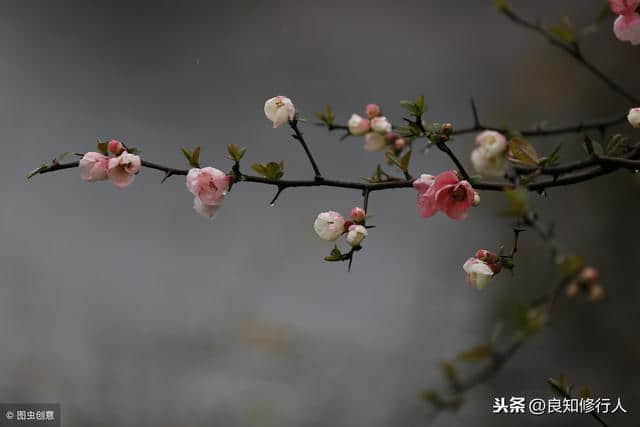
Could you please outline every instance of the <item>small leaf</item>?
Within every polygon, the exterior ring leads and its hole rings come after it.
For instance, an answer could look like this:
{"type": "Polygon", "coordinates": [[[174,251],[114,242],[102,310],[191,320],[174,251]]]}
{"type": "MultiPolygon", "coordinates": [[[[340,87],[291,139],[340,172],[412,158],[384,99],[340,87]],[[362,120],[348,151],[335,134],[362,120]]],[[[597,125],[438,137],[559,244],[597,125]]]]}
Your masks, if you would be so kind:
{"type": "Polygon", "coordinates": [[[246,152],[246,148],[241,148],[234,144],[229,144],[227,148],[228,152],[231,157],[231,159],[235,161],[235,162],[239,162],[244,156],[246,152]]]}
{"type": "Polygon", "coordinates": [[[556,260],[556,264],[558,268],[561,273],[567,276],[571,276],[577,273],[581,269],[584,264],[583,260],[580,256],[576,255],[565,255],[559,256],[556,260]]]}
{"type": "Polygon", "coordinates": [[[514,137],[509,142],[509,152],[510,160],[514,162],[530,166],[539,166],[539,157],[534,147],[521,137],[514,137]]]}
{"type": "Polygon", "coordinates": [[[108,155],[108,142],[100,142],[98,139],[97,144],[97,151],[104,155],[108,155]]]}
{"type": "Polygon", "coordinates": [[[441,369],[444,376],[447,380],[448,382],[452,384],[456,384],[460,381],[458,381],[458,376],[457,371],[455,367],[452,363],[447,361],[443,361],[442,363],[441,361],[441,369]]]}
{"type": "Polygon", "coordinates": [[[602,146],[599,142],[595,141],[588,137],[586,137],[585,140],[582,145],[584,150],[585,150],[586,154],[590,156],[594,154],[600,156],[598,155],[602,155],[604,151],[602,146]]]}
{"type": "Polygon", "coordinates": [[[578,38],[574,31],[572,23],[568,17],[564,17],[562,23],[556,26],[549,28],[550,33],[554,35],[558,39],[567,44],[575,44],[578,42],[578,38]]]}
{"type": "Polygon", "coordinates": [[[580,388],[579,393],[580,397],[584,398],[582,399],[592,398],[593,396],[592,392],[591,391],[587,386],[584,386],[580,388]]]}
{"type": "Polygon", "coordinates": [[[34,176],[40,173],[42,169],[46,167],[48,165],[44,164],[43,164],[39,167],[29,172],[26,177],[27,179],[31,179],[34,176]]]}
{"type": "Polygon", "coordinates": [[[201,150],[200,146],[197,146],[193,151],[191,156],[194,164],[198,166],[195,167],[199,167],[199,159],[201,150]]]}
{"type": "Polygon", "coordinates": [[[251,169],[263,176],[266,176],[266,169],[264,165],[259,163],[255,163],[251,165],[251,169]]]}
{"type": "Polygon", "coordinates": [[[57,156],[54,161],[56,163],[60,163],[68,157],[72,155],[74,153],[70,152],[64,152],[57,156]]]}
{"type": "Polygon", "coordinates": [[[470,349],[462,352],[458,355],[458,359],[465,362],[478,362],[490,357],[492,354],[492,346],[485,344],[481,344],[470,349]]]}
{"type": "Polygon", "coordinates": [[[329,262],[342,261],[343,259],[343,255],[336,245],[331,251],[329,255],[325,257],[324,256],[324,260],[329,262]]]}
{"type": "Polygon", "coordinates": [[[400,158],[400,167],[402,171],[407,172],[408,170],[411,159],[412,152],[413,151],[409,150],[400,158]]]}
{"type": "Polygon", "coordinates": [[[628,145],[629,139],[619,134],[614,134],[609,140],[607,144],[605,151],[606,155],[611,156],[615,156],[621,154],[626,149],[628,145]]]}
{"type": "Polygon", "coordinates": [[[128,147],[128,153],[137,155],[141,153],[141,149],[137,147],[133,146],[135,147],[128,147]]]}
{"type": "Polygon", "coordinates": [[[561,144],[559,144],[553,151],[550,155],[542,159],[540,159],[540,164],[541,166],[550,167],[555,166],[559,164],[559,156],[558,154],[561,148],[561,144]]]}
{"type": "Polygon", "coordinates": [[[507,0],[494,0],[494,4],[496,8],[500,11],[508,11],[511,9],[507,0]]]}

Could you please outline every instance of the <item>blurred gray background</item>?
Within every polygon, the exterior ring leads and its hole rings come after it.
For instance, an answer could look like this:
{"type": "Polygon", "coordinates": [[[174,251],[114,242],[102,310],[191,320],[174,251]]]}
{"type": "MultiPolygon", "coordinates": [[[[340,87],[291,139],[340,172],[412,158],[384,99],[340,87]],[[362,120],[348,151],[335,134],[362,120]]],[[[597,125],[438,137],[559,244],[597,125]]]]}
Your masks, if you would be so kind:
{"type": "MultiPolygon", "coordinates": [[[[420,426],[429,423],[431,411],[419,398],[421,388],[443,385],[438,363],[485,339],[510,305],[542,294],[557,277],[536,235],[524,232],[515,275],[502,274],[482,293],[466,287],[461,264],[477,249],[511,244],[510,220],[497,214],[504,208],[503,195],[483,193],[483,204],[461,223],[439,215],[427,221],[417,216],[411,189],[374,193],[369,206],[375,225],[349,275],[345,265],[322,262],[331,245],[316,238],[311,224],[319,211],[333,209],[344,213],[362,201],[358,191],[319,188],[286,190],[275,207],[267,206],[274,189],[245,183],[234,188],[218,218],[211,223],[195,214],[182,176],[160,185],[161,173],[145,169],[130,188],[118,191],[108,183],[85,184],[74,169],[26,180],[27,171],[65,151],[92,151],[96,138],[117,138],[142,148],[146,160],[183,167],[179,146],[203,146],[202,163],[229,170],[225,147],[232,142],[248,148],[244,169],[254,161],[285,160],[287,178],[311,176],[303,153],[284,128],[273,130],[262,113],[264,99],[279,94],[289,95],[305,118],[331,103],[341,121],[375,101],[395,123],[401,119],[398,101],[424,94],[430,107],[427,120],[471,125],[468,98],[474,95],[484,122],[524,128],[545,120],[557,125],[621,113],[631,106],[558,50],[497,14],[491,1],[310,2],[42,1],[0,2],[0,133],[2,140],[0,226],[0,401],[61,402],[64,426],[420,426]]],[[[620,171],[599,181],[551,191],[533,203],[544,219],[555,220],[560,242],[600,268],[608,298],[599,304],[561,299],[551,325],[529,341],[496,378],[472,391],[458,414],[441,414],[434,425],[592,425],[581,416],[491,416],[493,396],[549,397],[546,378],[564,373],[576,384],[588,384],[597,396],[621,397],[628,414],[609,418],[614,426],[636,426],[639,420],[638,245],[639,180],[620,171]]],[[[350,179],[370,175],[381,155],[364,152],[358,138],[339,142],[338,136],[306,123],[303,129],[325,175],[350,179]]],[[[584,41],[584,54],[631,91],[640,95],[640,50],[614,40],[610,18],[584,41]]],[[[521,14],[553,24],[568,14],[579,28],[594,22],[603,1],[512,1],[521,14]]],[[[562,159],[580,156],[578,134],[534,141],[542,154],[563,142],[562,159]]],[[[415,157],[412,172],[438,172],[452,166],[439,152],[415,157]]],[[[467,163],[473,135],[454,141],[452,147],[467,163]]]]}

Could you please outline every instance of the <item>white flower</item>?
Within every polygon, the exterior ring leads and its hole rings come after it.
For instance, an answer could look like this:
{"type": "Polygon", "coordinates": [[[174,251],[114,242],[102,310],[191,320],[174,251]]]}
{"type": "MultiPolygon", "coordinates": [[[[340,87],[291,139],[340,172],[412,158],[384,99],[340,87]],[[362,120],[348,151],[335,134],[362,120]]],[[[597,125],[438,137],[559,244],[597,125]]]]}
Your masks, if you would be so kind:
{"type": "Polygon", "coordinates": [[[363,118],[357,114],[353,114],[348,122],[348,127],[351,134],[356,136],[363,135],[369,131],[369,120],[363,118]]]}
{"type": "Polygon", "coordinates": [[[347,243],[353,247],[359,246],[362,241],[368,234],[366,229],[363,225],[354,224],[349,227],[348,232],[346,238],[347,243]]]}
{"type": "Polygon", "coordinates": [[[273,122],[273,127],[276,128],[285,124],[294,119],[296,111],[293,103],[289,98],[282,96],[276,96],[276,97],[269,99],[265,102],[264,109],[265,114],[268,119],[273,122]]]}
{"type": "Polygon", "coordinates": [[[381,151],[385,149],[386,145],[386,141],[385,136],[374,132],[370,132],[365,135],[365,140],[364,149],[368,151],[381,151]]]}
{"type": "Polygon", "coordinates": [[[476,171],[483,175],[500,177],[504,175],[507,163],[506,159],[506,155],[508,148],[508,142],[505,136],[496,131],[485,131],[476,136],[476,143],[477,147],[472,151],[471,157],[471,161],[476,171]]]}
{"type": "Polygon", "coordinates": [[[463,268],[467,275],[467,283],[479,290],[484,288],[490,281],[494,274],[493,271],[487,263],[476,258],[470,258],[464,263],[463,268]]]}
{"type": "Polygon", "coordinates": [[[635,128],[640,128],[640,108],[631,108],[629,112],[627,117],[630,124],[635,128]]]}
{"type": "Polygon", "coordinates": [[[314,223],[314,230],[321,239],[329,241],[335,241],[344,231],[345,220],[340,214],[334,211],[329,211],[320,213],[314,223]]]}
{"type": "Polygon", "coordinates": [[[389,133],[392,129],[392,125],[387,119],[387,118],[383,116],[378,116],[380,117],[375,117],[371,119],[371,129],[376,132],[383,134],[389,133]]]}

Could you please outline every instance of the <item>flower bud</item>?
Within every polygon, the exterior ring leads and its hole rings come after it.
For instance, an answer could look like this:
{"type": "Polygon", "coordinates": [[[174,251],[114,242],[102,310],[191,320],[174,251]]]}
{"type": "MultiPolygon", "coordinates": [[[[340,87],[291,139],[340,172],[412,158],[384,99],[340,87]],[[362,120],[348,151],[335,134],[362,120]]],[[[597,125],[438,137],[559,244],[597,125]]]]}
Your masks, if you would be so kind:
{"type": "Polygon", "coordinates": [[[321,239],[329,241],[335,241],[344,231],[345,220],[340,214],[334,211],[329,211],[320,213],[314,223],[314,230],[321,239]]]}
{"type": "Polygon", "coordinates": [[[471,286],[479,290],[480,290],[487,286],[494,274],[494,273],[487,263],[476,258],[470,258],[464,263],[463,268],[467,275],[467,283],[471,286]]]}
{"type": "Polygon", "coordinates": [[[630,124],[635,128],[640,128],[640,108],[632,108],[629,112],[627,118],[630,124]]]}
{"type": "Polygon", "coordinates": [[[579,285],[577,281],[573,281],[571,282],[570,282],[566,289],[566,293],[567,297],[571,298],[576,296],[578,293],[580,289],[579,285]]]}
{"type": "Polygon", "coordinates": [[[371,129],[375,132],[382,134],[386,134],[392,131],[392,126],[385,116],[378,116],[371,119],[371,129]]]}
{"type": "Polygon", "coordinates": [[[348,232],[346,238],[347,243],[352,247],[359,246],[362,241],[368,234],[366,229],[363,225],[354,224],[349,227],[348,232]]]}
{"type": "Polygon", "coordinates": [[[370,132],[365,135],[365,140],[364,149],[367,151],[381,151],[385,149],[386,145],[386,141],[384,136],[378,133],[374,132],[370,132]]]}
{"type": "Polygon", "coordinates": [[[441,132],[445,135],[450,137],[453,131],[453,125],[450,123],[444,123],[441,128],[441,132]]]}
{"type": "Polygon", "coordinates": [[[588,296],[589,300],[594,301],[599,301],[603,299],[604,297],[604,291],[601,285],[597,284],[595,285],[590,287],[589,290],[589,294],[588,296]]]}
{"type": "Polygon", "coordinates": [[[381,110],[379,106],[376,104],[368,104],[366,107],[366,113],[369,118],[373,118],[378,116],[381,114],[381,110]]]}
{"type": "Polygon", "coordinates": [[[273,123],[273,127],[276,128],[285,124],[294,119],[296,110],[293,103],[289,98],[282,96],[276,96],[266,101],[264,107],[264,111],[267,118],[273,123]]]}
{"type": "Polygon", "coordinates": [[[475,192],[474,197],[472,204],[472,206],[476,207],[480,205],[481,199],[479,193],[475,192]]]}
{"type": "Polygon", "coordinates": [[[406,146],[406,140],[403,138],[398,138],[393,142],[394,148],[398,151],[402,151],[406,146]]]}
{"type": "Polygon", "coordinates": [[[483,131],[476,138],[476,143],[477,147],[472,151],[471,157],[471,161],[476,171],[483,175],[500,177],[504,175],[507,163],[506,159],[506,155],[508,148],[508,142],[505,136],[495,131],[483,131]]]}
{"type": "Polygon", "coordinates": [[[117,156],[121,154],[125,149],[123,144],[119,141],[115,140],[110,140],[108,143],[108,151],[113,154],[117,156]]]}
{"type": "Polygon", "coordinates": [[[349,120],[348,123],[349,132],[353,135],[360,136],[358,135],[363,135],[369,131],[370,127],[369,120],[362,117],[354,113],[349,120]]]}
{"type": "Polygon", "coordinates": [[[359,224],[363,223],[365,221],[366,215],[365,210],[359,207],[355,207],[350,211],[350,216],[354,223],[359,224]]]}

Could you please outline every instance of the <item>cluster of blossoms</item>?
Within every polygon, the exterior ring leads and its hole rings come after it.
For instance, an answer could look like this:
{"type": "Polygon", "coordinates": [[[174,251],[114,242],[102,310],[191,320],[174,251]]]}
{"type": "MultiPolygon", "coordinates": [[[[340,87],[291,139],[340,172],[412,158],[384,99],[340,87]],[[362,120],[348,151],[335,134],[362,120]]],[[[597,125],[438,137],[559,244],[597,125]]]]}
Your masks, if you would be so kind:
{"type": "Polygon", "coordinates": [[[478,250],[475,255],[476,256],[470,258],[464,263],[463,268],[467,275],[467,283],[471,286],[480,290],[487,286],[493,276],[501,272],[503,267],[503,263],[501,257],[487,250],[478,250]]]}
{"type": "Polygon", "coordinates": [[[427,174],[423,174],[413,182],[413,186],[418,193],[417,198],[417,207],[420,214],[423,218],[428,218],[441,211],[451,219],[460,220],[466,218],[468,209],[473,206],[477,206],[480,201],[479,195],[474,190],[469,182],[461,179],[456,171],[445,171],[435,177],[427,174]]]}
{"type": "Polygon", "coordinates": [[[495,131],[488,130],[482,132],[477,136],[475,141],[476,147],[471,154],[471,161],[476,171],[482,175],[489,176],[500,177],[504,175],[507,163],[507,156],[509,145],[506,137],[500,133],[495,131]]]}
{"type": "Polygon", "coordinates": [[[321,239],[328,241],[336,241],[341,235],[346,234],[346,242],[353,247],[359,247],[361,243],[368,234],[364,225],[366,216],[365,211],[359,207],[354,207],[350,213],[350,220],[345,220],[343,216],[339,213],[334,211],[323,212],[318,215],[314,223],[314,230],[321,239]]]}
{"type": "Polygon", "coordinates": [[[83,180],[89,182],[105,180],[110,180],[113,185],[118,188],[124,188],[131,184],[141,167],[141,160],[139,156],[128,153],[125,146],[120,142],[116,140],[112,140],[107,143],[108,151],[115,157],[109,157],[98,152],[87,152],[79,162],[80,173],[83,180]]]}
{"type": "Polygon", "coordinates": [[[574,297],[581,291],[585,292],[589,300],[594,301],[598,301],[604,298],[604,291],[602,285],[600,284],[599,273],[595,268],[588,266],[582,269],[577,276],[569,284],[566,289],[567,296],[574,297]]]}
{"type": "Polygon", "coordinates": [[[615,20],[613,29],[617,38],[622,41],[627,41],[635,45],[640,45],[640,14],[638,14],[638,9],[640,6],[640,0],[609,0],[610,5],[613,12],[619,15],[617,19],[615,20]]]}
{"type": "Polygon", "coordinates": [[[194,210],[205,218],[214,218],[224,199],[231,185],[231,177],[220,170],[212,167],[205,167],[203,168],[191,168],[188,172],[186,180],[187,189],[194,195],[194,210]]]}
{"type": "Polygon", "coordinates": [[[406,144],[405,140],[393,132],[391,123],[382,114],[380,107],[375,104],[368,104],[366,107],[366,118],[362,117],[357,114],[353,114],[348,122],[349,131],[352,135],[359,136],[364,135],[365,141],[364,148],[368,151],[382,151],[389,145],[393,145],[396,150],[402,150],[406,144]]]}

